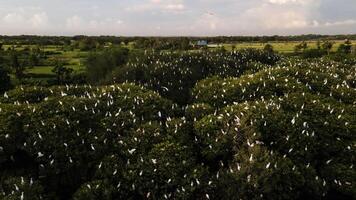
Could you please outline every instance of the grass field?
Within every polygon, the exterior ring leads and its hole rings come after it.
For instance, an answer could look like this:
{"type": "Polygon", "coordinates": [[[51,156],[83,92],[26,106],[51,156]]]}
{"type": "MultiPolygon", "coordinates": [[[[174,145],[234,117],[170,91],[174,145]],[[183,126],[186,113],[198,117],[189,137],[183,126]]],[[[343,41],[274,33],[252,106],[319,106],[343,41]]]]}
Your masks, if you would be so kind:
{"type": "MultiPolygon", "coordinates": [[[[300,43],[300,41],[296,41],[298,42],[269,42],[273,47],[275,51],[282,53],[290,53],[294,52],[294,47],[300,43]]],[[[232,50],[232,48],[235,44],[236,49],[251,48],[259,49],[263,49],[264,47],[267,43],[253,42],[241,42],[243,43],[229,44],[224,44],[224,47],[228,50],[232,50]]],[[[336,51],[340,44],[344,43],[344,41],[342,40],[338,40],[337,42],[335,39],[334,44],[332,50],[332,51],[336,51]]],[[[308,48],[316,48],[317,46],[317,41],[307,41],[308,45],[308,48]]],[[[352,41],[352,43],[355,43],[356,41],[352,41]]]]}
{"type": "MultiPolygon", "coordinates": [[[[52,71],[52,69],[55,67],[51,66],[38,66],[31,68],[27,69],[26,73],[37,74],[55,74],[52,71]]],[[[85,67],[82,65],[68,65],[70,66],[65,66],[72,69],[76,72],[80,72],[85,71],[85,67]]]]}
{"type": "MultiPolygon", "coordinates": [[[[79,49],[69,50],[64,50],[63,46],[52,45],[40,46],[42,50],[49,53],[47,60],[56,60],[56,59],[64,61],[66,63],[65,66],[71,68],[76,72],[81,72],[85,71],[85,66],[83,64],[89,53],[90,52],[84,51],[80,51],[79,49]]],[[[294,47],[300,43],[300,41],[296,41],[294,42],[269,42],[273,47],[276,52],[283,53],[294,53],[294,47]]],[[[258,49],[263,49],[267,43],[255,42],[239,42],[241,43],[229,44],[223,44],[224,48],[230,51],[233,49],[233,45],[237,49],[251,48],[258,49]]],[[[53,66],[48,65],[36,66],[26,69],[26,73],[30,74],[39,75],[47,75],[52,76],[55,74],[52,72],[53,66]]],[[[34,48],[36,45],[14,45],[15,49],[20,51],[26,48],[34,48]]],[[[339,46],[345,41],[341,40],[334,40],[332,51],[336,51],[339,46]]],[[[317,48],[317,41],[307,41],[308,45],[308,48],[317,48]]],[[[133,44],[131,43],[126,46],[129,50],[133,48],[133,44]]],[[[4,45],[3,48],[7,49],[13,46],[10,45],[4,45]]],[[[352,41],[353,45],[356,41],[352,41]]]]}
{"type": "MultiPolygon", "coordinates": [[[[85,51],[81,51],[77,49],[70,51],[64,51],[61,46],[50,45],[46,45],[41,47],[42,50],[50,53],[47,58],[46,60],[50,61],[51,60],[57,60],[55,59],[61,60],[66,63],[65,66],[66,67],[72,68],[75,72],[81,72],[85,71],[84,61],[88,55],[90,53],[85,51]]],[[[54,66],[43,65],[41,66],[36,66],[29,68],[27,68],[26,73],[30,74],[41,75],[54,75],[53,71],[51,70],[55,67],[54,66]]],[[[32,48],[36,46],[34,45],[19,45],[14,48],[19,51],[20,51],[26,48],[32,48]]],[[[4,45],[3,49],[7,49],[13,46],[8,45],[4,45]]]]}

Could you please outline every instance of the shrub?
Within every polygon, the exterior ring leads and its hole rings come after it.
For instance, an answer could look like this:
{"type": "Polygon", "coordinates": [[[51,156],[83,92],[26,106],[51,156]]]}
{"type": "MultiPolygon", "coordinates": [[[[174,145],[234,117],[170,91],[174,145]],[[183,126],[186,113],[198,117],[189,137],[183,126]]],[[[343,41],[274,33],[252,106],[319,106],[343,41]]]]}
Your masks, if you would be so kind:
{"type": "Polygon", "coordinates": [[[24,199],[28,199],[39,200],[44,198],[44,196],[43,192],[44,192],[43,188],[39,183],[38,181],[34,180],[32,179],[34,178],[20,177],[12,177],[7,179],[2,182],[2,187],[0,187],[0,198],[3,199],[9,200],[24,199]]]}
{"type": "Polygon", "coordinates": [[[214,112],[214,108],[212,107],[208,104],[201,103],[199,104],[195,104],[187,106],[186,111],[185,117],[186,115],[188,119],[195,121],[200,119],[207,115],[211,114],[214,112]]]}
{"type": "MultiPolygon", "coordinates": [[[[126,149],[116,143],[120,140],[128,141],[134,135],[126,135],[130,129],[137,130],[141,123],[157,119],[163,123],[171,113],[172,103],[161,98],[158,94],[130,84],[107,87],[76,87],[72,86],[43,89],[39,87],[34,87],[10,91],[8,101],[16,97],[27,104],[22,104],[18,101],[18,105],[0,104],[0,131],[1,163],[4,168],[0,175],[15,174],[20,170],[41,177],[41,184],[45,185],[44,189],[57,197],[68,198],[85,182],[90,181],[98,164],[108,154],[122,154],[126,149]],[[115,148],[123,148],[121,151],[115,148]],[[29,93],[29,89],[34,92],[29,93]]],[[[149,136],[146,141],[151,145],[149,136]]]]}
{"type": "MultiPolygon", "coordinates": [[[[259,147],[268,149],[270,156],[275,157],[284,172],[277,172],[277,177],[293,167],[290,175],[297,178],[292,178],[286,183],[282,183],[276,189],[265,189],[272,192],[269,196],[273,197],[274,191],[288,188],[281,185],[297,184],[289,188],[294,188],[290,194],[286,191],[282,193],[290,196],[284,198],[298,198],[302,197],[313,198],[319,198],[324,195],[348,198],[353,198],[355,190],[352,189],[352,178],[354,174],[352,168],[354,160],[352,145],[356,139],[352,133],[356,130],[352,116],[354,108],[338,102],[331,98],[324,98],[306,93],[304,96],[299,94],[291,94],[283,98],[252,102],[228,107],[216,116],[222,116],[221,121],[211,120],[211,128],[206,126],[208,130],[219,130],[227,135],[238,135],[234,137],[230,136],[230,140],[234,142],[235,163],[229,165],[234,172],[237,164],[240,168],[243,173],[244,163],[256,163],[263,158],[258,152],[259,147]],[[302,189],[303,185],[309,185],[307,190],[302,189]],[[296,183],[289,181],[300,179],[296,183]],[[286,162],[286,167],[281,163],[286,162]]],[[[229,181],[246,181],[246,176],[250,175],[250,181],[256,175],[256,181],[241,192],[248,195],[257,193],[263,195],[263,191],[252,193],[253,189],[262,189],[256,186],[263,176],[257,167],[255,172],[250,171],[242,177],[238,176],[229,181]]],[[[261,163],[260,168],[264,167],[267,163],[261,163]]],[[[273,158],[268,158],[271,165],[273,158]]],[[[256,198],[258,197],[246,196],[246,198],[256,198]]],[[[278,182],[278,177],[272,179],[278,182]]],[[[242,182],[235,182],[238,186],[242,182]]],[[[247,167],[248,171],[254,168],[247,167]]],[[[284,181],[281,177],[280,181],[284,181]]]]}
{"type": "Polygon", "coordinates": [[[219,77],[214,77],[203,80],[196,84],[192,91],[194,101],[198,103],[206,103],[216,107],[220,107],[235,103],[259,99],[267,99],[273,97],[283,96],[295,92],[303,93],[310,92],[318,95],[333,96],[338,100],[348,103],[354,102],[349,98],[354,96],[353,80],[350,75],[355,73],[354,69],[343,65],[332,63],[299,63],[288,67],[287,63],[283,63],[276,67],[264,69],[254,74],[245,75],[238,78],[228,78],[224,79],[219,77]]]}
{"type": "Polygon", "coordinates": [[[209,76],[217,75],[223,77],[237,77],[244,73],[245,70],[252,70],[257,67],[249,67],[250,63],[255,62],[259,62],[263,64],[275,64],[280,59],[277,55],[261,51],[250,49],[234,52],[223,52],[219,51],[215,52],[183,53],[150,53],[146,55],[137,56],[134,61],[129,61],[127,65],[121,68],[115,69],[113,73],[113,82],[126,82],[126,81],[139,83],[160,93],[162,96],[172,100],[175,102],[183,105],[189,103],[191,98],[190,91],[197,82],[209,76]]]}
{"type": "Polygon", "coordinates": [[[125,48],[112,48],[110,49],[105,50],[102,52],[92,52],[88,57],[86,63],[86,69],[87,76],[89,83],[96,84],[97,84],[101,81],[105,80],[110,74],[114,68],[119,67],[123,65],[127,62],[129,54],[129,50],[125,48]]]}
{"type": "Polygon", "coordinates": [[[6,91],[10,89],[12,87],[11,82],[10,76],[9,76],[7,71],[0,65],[0,94],[2,94],[6,91]]]}
{"type": "Polygon", "coordinates": [[[319,49],[310,49],[303,51],[302,56],[301,54],[302,58],[306,59],[315,58],[319,58],[327,54],[327,52],[323,50],[319,49]]]}

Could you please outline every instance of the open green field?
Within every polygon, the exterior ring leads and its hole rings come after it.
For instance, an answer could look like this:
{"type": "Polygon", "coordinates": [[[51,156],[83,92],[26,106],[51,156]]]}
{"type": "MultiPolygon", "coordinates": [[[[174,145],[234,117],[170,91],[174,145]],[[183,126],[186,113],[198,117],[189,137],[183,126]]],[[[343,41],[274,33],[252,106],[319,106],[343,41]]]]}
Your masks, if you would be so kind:
{"type": "MultiPolygon", "coordinates": [[[[8,49],[12,47],[19,51],[26,49],[30,49],[38,47],[44,52],[48,54],[45,60],[46,60],[45,64],[28,68],[25,72],[29,74],[48,76],[53,76],[54,74],[51,70],[55,67],[51,64],[56,60],[60,60],[64,62],[64,66],[67,67],[72,68],[76,73],[85,71],[85,66],[84,62],[90,52],[86,51],[81,51],[78,49],[74,49],[68,48],[64,46],[58,45],[10,45],[4,44],[2,49],[8,49]]],[[[277,41],[273,42],[268,42],[268,44],[271,44],[276,52],[283,53],[293,53],[295,46],[301,43],[301,41],[277,41]]],[[[259,42],[238,42],[240,43],[222,44],[225,49],[229,51],[233,50],[235,48],[236,50],[248,48],[263,49],[267,43],[259,42]]],[[[334,44],[332,50],[334,53],[343,42],[344,44],[344,40],[333,40],[334,44]]],[[[317,41],[306,41],[308,45],[308,48],[317,48],[317,41]]],[[[135,48],[132,41],[123,47],[131,49],[135,48]]],[[[212,49],[222,45],[219,44],[215,45],[212,45],[211,49],[212,49]]],[[[356,41],[355,40],[351,42],[355,45],[356,41]]],[[[193,52],[196,50],[189,50],[193,52]]]]}
{"type": "MultiPolygon", "coordinates": [[[[55,67],[51,66],[35,66],[37,67],[30,68],[26,70],[27,73],[36,74],[55,74],[52,71],[52,69],[55,67]]],[[[72,65],[68,66],[65,66],[72,69],[76,72],[81,72],[85,70],[85,67],[82,65],[72,65]]]]}
{"type": "MultiPolygon", "coordinates": [[[[42,51],[46,52],[49,54],[46,59],[46,61],[50,63],[52,61],[56,60],[60,60],[64,62],[66,67],[73,69],[76,72],[81,72],[85,70],[84,62],[87,57],[89,52],[85,51],[81,51],[77,49],[69,50],[64,50],[63,46],[53,45],[46,45],[42,46],[38,46],[40,47],[42,51]]],[[[39,65],[41,66],[36,66],[26,69],[26,73],[30,74],[43,75],[53,75],[55,74],[51,71],[54,67],[55,66],[47,65],[39,65]]],[[[37,46],[35,45],[4,45],[3,48],[6,49],[13,47],[18,51],[24,50],[26,48],[30,48],[28,49],[34,48],[37,46]]]]}
{"type": "MultiPolygon", "coordinates": [[[[300,41],[296,41],[294,42],[269,42],[268,44],[272,45],[275,51],[282,53],[290,53],[294,52],[294,47],[300,43],[300,41]]],[[[241,42],[243,43],[229,44],[224,44],[223,46],[228,50],[232,50],[233,46],[235,46],[237,50],[238,49],[251,48],[259,49],[263,49],[264,47],[267,43],[256,42],[241,42]]],[[[334,44],[332,50],[332,51],[336,51],[340,44],[344,43],[344,40],[333,40],[334,44]]],[[[308,45],[308,48],[317,48],[317,41],[307,41],[308,45]]],[[[356,41],[352,41],[352,43],[355,43],[356,41]]]]}

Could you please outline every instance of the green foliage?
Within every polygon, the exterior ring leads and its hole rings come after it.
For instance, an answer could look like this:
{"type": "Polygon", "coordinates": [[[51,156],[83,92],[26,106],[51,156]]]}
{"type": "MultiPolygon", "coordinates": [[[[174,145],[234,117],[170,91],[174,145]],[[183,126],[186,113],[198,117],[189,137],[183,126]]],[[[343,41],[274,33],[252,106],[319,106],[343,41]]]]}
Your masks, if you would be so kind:
{"type": "Polygon", "coordinates": [[[136,195],[142,198],[147,197],[149,193],[150,198],[161,199],[167,197],[178,199],[191,198],[204,186],[202,184],[198,185],[197,182],[202,181],[206,172],[203,167],[199,166],[194,159],[191,151],[187,147],[177,144],[169,142],[162,142],[164,143],[159,143],[153,146],[152,150],[145,155],[143,162],[139,161],[133,164],[129,169],[124,171],[124,176],[128,182],[127,186],[132,186],[126,189],[126,190],[138,193],[136,195]]]}
{"type": "Polygon", "coordinates": [[[226,127],[224,127],[224,122],[223,116],[208,115],[194,124],[194,129],[198,140],[200,145],[202,155],[207,162],[213,166],[221,161],[226,162],[231,159],[232,155],[233,144],[235,137],[234,137],[236,133],[230,132],[233,134],[228,134],[228,132],[222,130],[226,127]]]}
{"type": "Polygon", "coordinates": [[[323,50],[324,50],[329,54],[334,44],[333,42],[328,41],[324,41],[321,46],[323,50]]]}
{"type": "Polygon", "coordinates": [[[11,82],[11,80],[7,70],[3,68],[3,65],[2,67],[0,62],[0,94],[1,94],[8,90],[12,87],[11,82]]]}
{"type": "Polygon", "coordinates": [[[271,44],[266,44],[263,49],[265,51],[269,53],[273,53],[274,52],[273,47],[271,44]]]}
{"type": "Polygon", "coordinates": [[[354,85],[355,80],[349,79],[351,74],[355,74],[355,68],[345,65],[337,63],[321,62],[292,62],[288,61],[287,63],[281,63],[279,66],[262,70],[254,74],[245,75],[239,78],[230,78],[224,79],[217,77],[210,78],[200,81],[192,90],[194,101],[200,103],[207,103],[217,107],[221,107],[225,105],[257,99],[267,99],[273,97],[283,96],[290,93],[297,92],[303,93],[308,92],[318,94],[322,94],[326,96],[331,96],[336,93],[335,99],[349,103],[355,102],[351,99],[354,95],[354,89],[350,89],[350,85],[354,85]],[[342,92],[347,90],[349,92],[342,92]]]}
{"type": "Polygon", "coordinates": [[[74,45],[82,51],[89,51],[94,49],[97,48],[98,44],[94,39],[89,37],[86,37],[82,39],[78,41],[76,41],[78,42],[74,45]]]}
{"type": "Polygon", "coordinates": [[[45,57],[44,56],[44,52],[42,52],[42,50],[37,46],[33,48],[32,48],[29,54],[28,59],[28,65],[31,67],[38,66],[40,64],[41,58],[45,57]]]}
{"type": "Polygon", "coordinates": [[[339,53],[346,54],[350,54],[352,50],[352,45],[351,41],[347,40],[345,40],[344,44],[341,44],[338,48],[337,52],[339,53]]]}
{"type": "Polygon", "coordinates": [[[17,52],[13,50],[10,56],[10,65],[17,79],[21,80],[24,76],[24,73],[25,67],[23,62],[22,64],[18,57],[17,52]]]}
{"type": "MultiPolygon", "coordinates": [[[[314,198],[303,192],[314,189],[314,188],[305,188],[307,184],[310,187],[310,186],[304,178],[305,175],[314,175],[312,171],[304,171],[295,167],[290,159],[286,158],[282,158],[277,154],[271,154],[271,152],[262,147],[253,147],[253,148],[241,150],[236,156],[233,162],[228,170],[220,172],[222,177],[217,181],[216,186],[215,199],[285,199],[299,199],[303,197],[310,198],[314,198]],[[253,161],[250,160],[252,154],[253,161]],[[232,188],[227,190],[224,188],[232,188]]],[[[319,198],[323,195],[318,193],[320,188],[317,187],[314,192],[315,198],[319,198]]]]}
{"type": "Polygon", "coordinates": [[[66,80],[70,79],[70,76],[73,71],[73,69],[65,67],[64,67],[62,62],[61,61],[57,61],[55,64],[54,69],[53,67],[52,72],[56,74],[57,84],[60,85],[67,81],[66,80]]]}
{"type": "Polygon", "coordinates": [[[38,181],[34,181],[32,178],[20,177],[12,177],[14,178],[9,178],[5,180],[0,188],[0,198],[6,200],[28,199],[38,200],[43,199],[43,188],[39,183],[38,181]]]}
{"type": "MultiPolygon", "coordinates": [[[[280,57],[265,51],[246,50],[234,52],[223,51],[186,53],[170,53],[166,52],[142,54],[121,49],[109,49],[101,53],[93,53],[87,65],[93,67],[88,77],[93,78],[95,73],[114,82],[136,82],[103,86],[71,85],[48,87],[30,86],[20,86],[0,96],[0,199],[7,199],[232,199],[356,199],[354,165],[356,161],[355,136],[356,129],[355,106],[356,69],[352,62],[335,62],[328,59],[315,59],[303,60],[280,57]],[[103,73],[94,64],[103,64],[103,73]]],[[[60,72],[62,64],[55,69],[60,72]]]]}
{"type": "Polygon", "coordinates": [[[277,69],[277,70],[268,71],[268,70],[259,72],[253,75],[246,75],[239,78],[238,79],[234,78],[225,79],[215,78],[206,79],[198,83],[193,90],[193,94],[196,102],[200,102],[207,103],[216,107],[221,107],[225,105],[236,103],[243,102],[247,100],[260,99],[268,98],[278,96],[282,96],[291,92],[300,91],[300,92],[307,91],[307,88],[295,79],[287,79],[283,76],[279,77],[274,77],[272,76],[268,79],[264,79],[261,77],[266,77],[266,74],[275,72],[277,75],[281,70],[277,69]]]}
{"type": "Polygon", "coordinates": [[[223,51],[209,52],[210,51],[195,53],[150,53],[134,59],[138,59],[130,62],[124,67],[116,69],[113,73],[113,81],[118,82],[126,82],[126,81],[139,83],[158,92],[163,96],[180,104],[185,104],[189,103],[191,98],[190,91],[198,81],[210,76],[217,75],[223,77],[238,77],[250,68],[249,62],[259,62],[268,65],[273,64],[280,59],[277,55],[256,50],[251,49],[248,49],[236,52],[221,52],[223,51]]]}
{"type": "Polygon", "coordinates": [[[139,38],[134,43],[134,47],[137,48],[142,49],[146,49],[163,50],[187,50],[192,49],[191,41],[187,38],[139,38]]]}
{"type": "MultiPolygon", "coordinates": [[[[63,198],[67,198],[71,194],[87,179],[101,159],[111,152],[122,154],[124,150],[118,151],[112,147],[123,148],[117,145],[118,140],[123,139],[120,135],[125,136],[125,132],[139,125],[141,120],[162,120],[169,115],[171,105],[169,101],[160,98],[158,94],[145,90],[137,86],[128,84],[109,87],[97,88],[82,87],[54,88],[31,88],[43,97],[35,98],[26,94],[37,94],[26,89],[9,92],[9,96],[6,100],[12,99],[16,95],[22,98],[22,102],[32,102],[26,106],[6,104],[1,104],[0,121],[0,132],[1,162],[7,166],[14,166],[13,169],[31,170],[35,174],[42,177],[41,182],[46,185],[46,189],[63,198]],[[28,160],[39,166],[35,168],[31,165],[27,165],[28,160]],[[24,154],[19,158],[18,153],[24,154]],[[158,115],[161,111],[163,116],[158,115]]],[[[0,175],[10,175],[17,171],[5,168],[0,175]]]]}
{"type": "Polygon", "coordinates": [[[304,41],[301,42],[301,43],[295,46],[294,50],[297,54],[298,53],[301,51],[305,51],[308,47],[308,43],[307,43],[304,41]]]}
{"type": "Polygon", "coordinates": [[[114,199],[115,188],[111,185],[107,183],[104,181],[98,180],[100,181],[92,181],[88,183],[83,184],[74,195],[73,199],[76,200],[94,200],[98,199],[109,200],[114,199]]]}
{"type": "Polygon", "coordinates": [[[212,107],[208,104],[201,103],[199,104],[194,104],[187,106],[186,110],[186,114],[185,114],[188,118],[189,119],[195,121],[200,119],[207,115],[211,114],[214,112],[214,108],[212,107]]]}
{"type": "Polygon", "coordinates": [[[89,82],[94,84],[98,84],[98,82],[105,80],[111,73],[114,68],[120,67],[126,63],[128,59],[129,53],[128,49],[124,48],[113,48],[111,49],[107,49],[102,52],[94,52],[90,54],[89,55],[86,62],[86,67],[87,71],[86,71],[89,82]]]}
{"type": "Polygon", "coordinates": [[[317,49],[307,49],[309,50],[305,50],[302,54],[302,58],[306,59],[313,58],[319,58],[325,55],[327,52],[323,50],[317,49]]]}
{"type": "MultiPolygon", "coordinates": [[[[352,146],[355,140],[353,133],[356,129],[353,115],[355,108],[330,99],[323,99],[315,95],[307,94],[303,97],[299,94],[291,94],[287,97],[266,101],[261,101],[242,104],[235,106],[228,107],[217,116],[223,116],[225,123],[220,121],[221,125],[213,128],[227,134],[231,131],[238,135],[236,140],[235,153],[236,164],[232,163],[231,167],[234,179],[239,181],[241,177],[244,181],[250,175],[251,187],[255,192],[244,192],[244,194],[255,194],[265,196],[263,189],[271,186],[295,184],[295,186],[270,188],[268,192],[273,192],[266,198],[294,198],[298,199],[302,197],[313,198],[320,198],[330,192],[329,196],[336,192],[338,196],[354,197],[354,191],[351,184],[354,174],[352,167],[355,159],[353,155],[355,150],[352,146]],[[289,170],[290,175],[296,176],[283,184],[285,174],[279,178],[282,183],[268,184],[262,184],[258,187],[260,181],[265,178],[261,171],[271,169],[284,170],[274,175],[279,176],[289,170]],[[270,152],[263,153],[268,157],[267,161],[260,155],[262,148],[268,148],[270,152]],[[283,188],[288,191],[274,191],[283,188]],[[261,167],[254,169],[251,164],[261,167]],[[284,167],[283,162],[290,163],[284,167]],[[274,192],[280,194],[273,197],[274,192]],[[299,181],[294,184],[291,180],[299,181]],[[289,196],[282,197],[281,193],[289,196]],[[303,189],[303,185],[310,185],[303,189]],[[276,157],[279,161],[273,161],[276,157]],[[244,172],[245,166],[248,171],[244,172]]],[[[277,176],[268,181],[279,181],[277,176]]],[[[237,182],[236,185],[243,187],[241,182],[237,182]]],[[[248,196],[245,198],[258,198],[248,196]]],[[[237,195],[236,192],[230,195],[237,195]]],[[[274,174],[268,173],[268,176],[274,174]]]]}

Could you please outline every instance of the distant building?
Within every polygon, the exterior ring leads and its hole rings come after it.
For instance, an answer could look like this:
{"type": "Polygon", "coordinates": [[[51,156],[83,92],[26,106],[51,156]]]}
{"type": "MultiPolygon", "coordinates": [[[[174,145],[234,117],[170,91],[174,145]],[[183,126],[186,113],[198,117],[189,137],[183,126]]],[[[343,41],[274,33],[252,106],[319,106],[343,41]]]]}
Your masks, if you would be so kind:
{"type": "Polygon", "coordinates": [[[202,47],[203,46],[207,46],[208,44],[209,43],[205,40],[199,40],[199,42],[198,40],[196,45],[202,47]]]}

